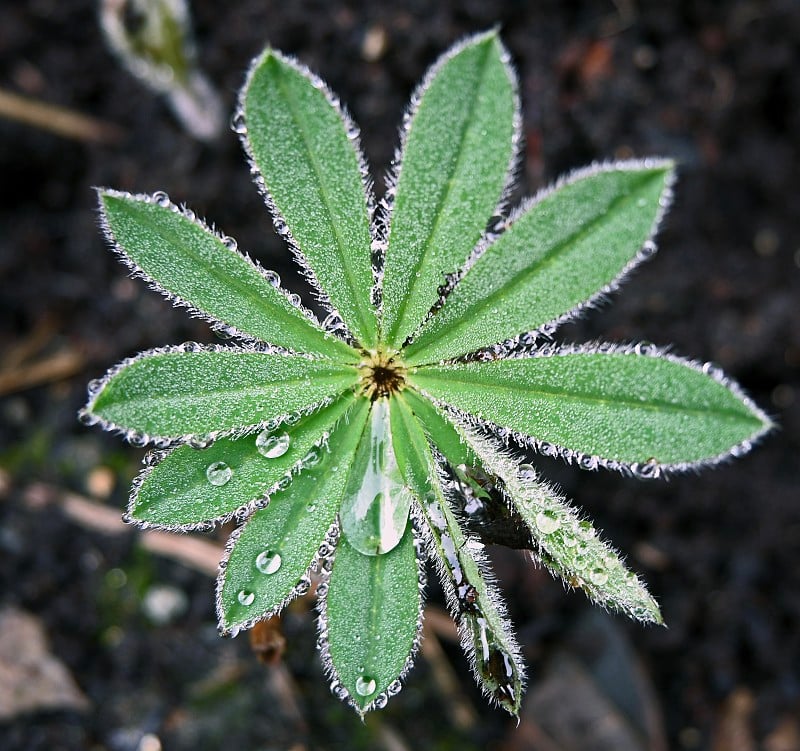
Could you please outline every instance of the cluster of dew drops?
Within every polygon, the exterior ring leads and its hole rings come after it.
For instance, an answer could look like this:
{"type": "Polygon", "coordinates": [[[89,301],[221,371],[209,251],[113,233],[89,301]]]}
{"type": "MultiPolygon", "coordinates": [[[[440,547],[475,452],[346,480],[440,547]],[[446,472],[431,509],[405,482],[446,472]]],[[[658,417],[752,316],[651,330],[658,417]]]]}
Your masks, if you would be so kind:
{"type": "MultiPolygon", "coordinates": [[[[279,430],[282,423],[293,425],[299,420],[300,416],[294,414],[280,420],[272,421],[255,437],[255,447],[259,454],[268,459],[276,459],[286,454],[291,446],[291,436],[284,430],[279,430]]],[[[234,471],[225,461],[214,461],[207,466],[205,474],[208,482],[215,487],[221,487],[230,482],[234,475],[234,471]]],[[[256,556],[255,567],[262,575],[274,575],[282,566],[282,557],[277,550],[265,549],[256,556]]],[[[299,466],[304,469],[316,466],[322,461],[323,453],[321,446],[313,446],[300,462],[299,466]]],[[[237,601],[244,607],[250,607],[255,601],[255,593],[243,588],[237,595],[237,601]]],[[[291,474],[287,474],[276,485],[276,490],[285,490],[291,482],[291,474]]],[[[201,437],[190,444],[196,448],[207,448],[211,441],[201,437]]],[[[311,504],[307,510],[313,511],[315,505],[311,504]]]]}

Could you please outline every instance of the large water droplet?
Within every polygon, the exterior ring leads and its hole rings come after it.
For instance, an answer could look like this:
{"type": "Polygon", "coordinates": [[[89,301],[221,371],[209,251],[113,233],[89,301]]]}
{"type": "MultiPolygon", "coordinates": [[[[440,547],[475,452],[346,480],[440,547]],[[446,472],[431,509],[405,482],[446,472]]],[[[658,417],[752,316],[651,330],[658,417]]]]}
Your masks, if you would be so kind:
{"type": "Polygon", "coordinates": [[[536,525],[540,532],[544,534],[552,534],[560,528],[561,522],[557,515],[551,511],[542,511],[536,514],[535,521],[536,525]]]}
{"type": "Polygon", "coordinates": [[[219,461],[208,465],[206,472],[206,476],[210,484],[214,486],[223,486],[231,479],[233,472],[231,468],[224,462],[219,461]]]}
{"type": "Polygon", "coordinates": [[[255,598],[255,594],[248,590],[243,589],[238,592],[237,597],[238,602],[243,606],[248,607],[253,604],[255,598]]]}
{"type": "Polygon", "coordinates": [[[279,434],[275,433],[271,433],[267,430],[263,430],[256,438],[256,447],[259,453],[264,457],[272,459],[277,458],[283,455],[288,451],[291,440],[288,434],[285,432],[279,434]]]}
{"type": "Polygon", "coordinates": [[[392,550],[402,539],[407,524],[411,500],[411,496],[404,485],[392,445],[389,415],[388,399],[380,398],[373,403],[371,414],[360,439],[349,477],[340,514],[343,533],[354,548],[365,555],[378,555],[392,550]]]}
{"type": "Polygon", "coordinates": [[[273,574],[279,570],[282,563],[282,559],[278,551],[266,550],[260,553],[256,558],[255,563],[257,569],[263,574],[273,574]]]}
{"type": "Polygon", "coordinates": [[[355,685],[356,692],[361,696],[365,697],[369,696],[375,692],[377,685],[374,679],[362,675],[357,678],[355,685]]]}

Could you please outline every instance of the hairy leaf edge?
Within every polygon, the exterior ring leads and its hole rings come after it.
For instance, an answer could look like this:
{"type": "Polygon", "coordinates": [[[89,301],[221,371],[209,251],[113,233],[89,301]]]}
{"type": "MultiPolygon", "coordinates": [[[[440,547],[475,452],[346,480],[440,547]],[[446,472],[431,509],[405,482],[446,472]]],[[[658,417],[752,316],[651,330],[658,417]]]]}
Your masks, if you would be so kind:
{"type": "Polygon", "coordinates": [[[707,376],[726,388],[747,407],[762,424],[761,429],[721,454],[691,462],[661,463],[627,463],[562,447],[510,429],[480,418],[433,396],[425,390],[417,389],[441,410],[452,415],[454,420],[492,433],[508,447],[511,441],[524,448],[529,448],[542,455],[559,458],[582,469],[593,470],[600,468],[617,471],[626,476],[641,479],[655,479],[714,467],[749,453],[759,441],[777,426],[771,418],[755,404],[742,387],[713,363],[680,357],[671,353],[668,348],[643,343],[629,344],[615,344],[603,342],[591,342],[577,345],[547,345],[528,352],[515,353],[505,359],[520,359],[550,357],[573,354],[616,354],[635,355],[665,359],[690,368],[707,376]]]}
{"type": "MultiPolygon", "coordinates": [[[[397,677],[385,690],[379,693],[363,708],[359,706],[342,683],[331,657],[328,638],[327,592],[328,584],[335,556],[335,549],[321,569],[321,579],[317,589],[317,628],[318,632],[317,647],[325,675],[330,682],[330,690],[339,699],[346,702],[350,706],[363,718],[366,713],[374,709],[383,709],[391,698],[399,693],[408,674],[413,666],[420,648],[423,635],[424,608],[427,579],[424,560],[420,552],[421,540],[421,532],[415,526],[413,511],[411,528],[416,555],[419,596],[419,608],[416,627],[416,634],[405,663],[397,677]]],[[[338,520],[334,526],[338,537],[339,531],[338,520]]]]}
{"type": "MultiPolygon", "coordinates": [[[[413,122],[423,98],[434,79],[445,65],[466,48],[485,39],[495,37],[501,52],[501,61],[506,71],[511,85],[514,104],[511,153],[500,198],[493,214],[499,216],[503,214],[507,206],[515,180],[521,166],[522,118],[518,77],[509,52],[499,37],[499,25],[489,30],[465,37],[447,50],[428,68],[423,78],[416,86],[404,111],[399,132],[399,141],[389,168],[384,175],[385,195],[378,207],[375,220],[376,250],[374,261],[376,280],[373,296],[378,308],[378,317],[382,321],[382,289],[383,271],[395,196],[403,164],[403,158],[413,122]]],[[[487,216],[487,225],[491,218],[487,216]]],[[[485,241],[480,239],[478,245],[485,241]]]]}
{"type": "MultiPolygon", "coordinates": [[[[411,344],[438,309],[446,305],[446,298],[499,236],[515,222],[545,199],[566,186],[601,173],[619,171],[666,170],[665,183],[659,201],[659,206],[647,238],[637,253],[622,269],[613,280],[565,313],[535,329],[449,360],[454,361],[480,360],[482,356],[491,357],[493,349],[498,348],[507,353],[532,351],[540,340],[549,340],[562,325],[581,318],[588,312],[599,308],[629,280],[635,269],[655,255],[657,246],[654,240],[672,203],[674,195],[672,189],[677,179],[674,160],[652,157],[650,158],[599,162],[573,170],[524,200],[508,214],[496,231],[486,234],[454,278],[443,290],[441,303],[430,311],[411,339],[411,344]]],[[[412,355],[410,362],[416,365],[429,364],[425,359],[418,360],[412,355]]]]}
{"type": "MultiPolygon", "coordinates": [[[[239,138],[247,160],[252,178],[272,217],[275,230],[289,245],[292,255],[312,289],[317,300],[335,322],[329,330],[355,348],[366,343],[359,343],[334,306],[327,293],[319,282],[303,251],[296,242],[282,214],[275,203],[258,166],[249,141],[245,109],[245,100],[253,78],[261,65],[270,56],[293,68],[308,80],[318,90],[323,93],[327,101],[340,117],[356,156],[364,192],[369,229],[373,248],[378,244],[374,220],[376,204],[371,173],[361,146],[360,129],[345,106],[324,80],[297,59],[268,46],[251,62],[243,85],[238,93],[236,109],[232,119],[232,128],[239,138]]],[[[373,280],[377,275],[373,264],[373,280]]],[[[353,300],[355,307],[359,308],[357,301],[353,300]]]]}
{"type": "MultiPolygon", "coordinates": [[[[98,196],[100,226],[106,241],[120,261],[129,269],[132,277],[142,279],[150,289],[160,294],[175,306],[187,309],[191,316],[207,322],[214,332],[240,340],[247,344],[262,343],[260,339],[214,317],[177,295],[167,290],[136,263],[118,241],[111,228],[102,203],[102,196],[131,200],[149,204],[155,204],[179,214],[220,241],[227,251],[243,258],[295,308],[307,319],[309,323],[323,335],[339,338],[334,331],[327,330],[310,309],[302,305],[292,304],[291,293],[281,286],[272,285],[269,270],[264,269],[258,261],[251,258],[249,254],[230,246],[237,241],[220,231],[213,225],[209,225],[193,211],[184,205],[175,204],[166,194],[159,191],[154,194],[135,193],[97,186],[95,190],[98,196]]],[[[265,342],[272,352],[284,354],[303,354],[297,351],[265,342]]],[[[332,359],[321,354],[316,356],[322,359],[332,359]]]]}
{"type": "MultiPolygon", "coordinates": [[[[110,381],[124,369],[139,361],[152,356],[191,352],[214,352],[256,354],[271,354],[304,358],[312,362],[329,362],[300,353],[296,355],[267,345],[250,345],[246,341],[243,346],[211,345],[204,345],[193,342],[188,342],[182,345],[169,346],[150,349],[123,360],[113,366],[101,377],[90,381],[88,385],[88,400],[86,406],[79,410],[78,418],[81,423],[88,426],[98,425],[104,430],[116,433],[132,445],[139,447],[151,445],[159,450],[190,443],[193,438],[198,438],[197,434],[165,435],[152,435],[106,420],[93,412],[94,403],[110,381]]],[[[215,431],[203,434],[204,439],[213,440],[225,437],[239,438],[261,431],[267,428],[273,419],[283,422],[292,415],[298,413],[302,416],[312,413],[331,403],[339,396],[349,390],[346,388],[341,391],[298,410],[275,415],[248,426],[244,427],[215,431]]]]}

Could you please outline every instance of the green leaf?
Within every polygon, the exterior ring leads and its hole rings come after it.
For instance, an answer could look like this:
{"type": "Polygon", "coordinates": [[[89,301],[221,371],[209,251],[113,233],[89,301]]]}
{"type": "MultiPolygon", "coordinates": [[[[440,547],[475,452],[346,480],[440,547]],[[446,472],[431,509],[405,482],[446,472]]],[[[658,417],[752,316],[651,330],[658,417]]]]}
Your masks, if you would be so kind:
{"type": "Polygon", "coordinates": [[[218,581],[217,610],[220,628],[226,632],[251,627],[254,622],[277,612],[291,599],[308,588],[307,572],[318,555],[325,558],[332,543],[324,541],[335,520],[361,428],[367,416],[367,401],[358,399],[347,418],[340,421],[330,437],[329,452],[323,451],[319,462],[304,469],[284,491],[275,495],[267,507],[259,510],[231,537],[218,581]]]}
{"type": "Polygon", "coordinates": [[[671,162],[624,162],[582,170],[516,211],[505,232],[490,245],[453,289],[439,312],[429,320],[404,354],[409,364],[450,359],[511,338],[571,315],[586,304],[611,291],[621,277],[655,249],[650,241],[669,200],[669,187],[674,179],[671,162]]]}
{"type": "Polygon", "coordinates": [[[590,522],[582,519],[562,496],[540,480],[531,465],[521,465],[492,441],[463,424],[460,428],[465,439],[478,456],[485,470],[500,479],[509,499],[524,521],[537,548],[532,555],[569,586],[582,588],[593,602],[618,611],[643,622],[663,623],[658,605],[635,574],[626,568],[616,551],[600,539],[590,522]]]}
{"type": "Polygon", "coordinates": [[[123,362],[107,376],[84,410],[89,417],[99,418],[107,428],[132,431],[145,441],[153,437],[184,440],[189,436],[216,436],[254,428],[271,419],[297,411],[304,411],[353,387],[356,380],[356,368],[292,355],[282,355],[225,348],[191,352],[166,349],[153,351],[123,362]]]}
{"type": "Polygon", "coordinates": [[[456,271],[475,247],[502,195],[512,159],[517,112],[516,83],[496,31],[473,37],[449,52],[433,67],[412,100],[414,108],[404,136],[399,172],[392,206],[383,282],[382,336],[387,346],[397,349],[416,330],[438,297],[437,288],[445,282],[445,275],[456,271]]]}
{"type": "Polygon", "coordinates": [[[705,374],[698,366],[671,356],[641,355],[631,351],[604,347],[612,351],[564,350],[545,356],[420,368],[413,374],[413,383],[433,397],[479,418],[545,443],[612,463],[650,468],[653,475],[663,470],[682,470],[699,463],[718,460],[732,452],[739,453],[770,428],[770,421],[732,384],[705,374]]]}
{"type": "Polygon", "coordinates": [[[186,215],[163,194],[152,196],[138,196],[103,189],[98,193],[103,224],[106,234],[128,266],[171,300],[194,309],[206,317],[232,328],[235,334],[250,337],[295,351],[317,354],[354,363],[359,357],[351,348],[310,321],[268,277],[275,272],[265,272],[236,250],[234,241],[229,238],[223,239],[197,220],[186,215]]]}
{"type": "Polygon", "coordinates": [[[361,553],[367,555],[385,554],[396,546],[403,537],[408,521],[411,497],[404,486],[396,461],[389,421],[389,409],[386,397],[372,402],[370,417],[363,430],[346,488],[340,514],[342,532],[352,546],[361,553]]]}
{"type": "Polygon", "coordinates": [[[338,694],[343,687],[353,705],[361,714],[374,707],[381,708],[388,697],[400,690],[399,682],[410,666],[417,644],[421,622],[421,594],[418,579],[418,566],[412,531],[410,525],[399,545],[389,552],[381,555],[362,555],[342,537],[338,543],[325,601],[323,640],[323,657],[337,678],[331,688],[338,694]]]}
{"type": "Polygon", "coordinates": [[[375,347],[377,333],[377,319],[370,295],[374,280],[371,265],[370,209],[365,191],[365,168],[358,148],[356,128],[342,112],[338,103],[322,82],[301,65],[268,48],[254,64],[240,96],[241,131],[246,149],[260,173],[260,187],[265,190],[279,229],[287,233],[299,252],[299,257],[363,347],[375,347]]]}
{"type": "Polygon", "coordinates": [[[327,455],[329,448],[327,438],[335,423],[353,406],[355,397],[349,392],[323,409],[300,418],[296,424],[282,423],[273,429],[267,428],[256,436],[250,435],[239,438],[221,438],[206,448],[199,449],[190,445],[183,445],[170,452],[157,464],[144,470],[134,487],[128,513],[130,520],[153,526],[186,529],[204,525],[211,521],[226,521],[235,513],[239,516],[252,511],[254,503],[263,504],[267,498],[291,480],[292,475],[327,455]],[[213,484],[209,479],[209,467],[212,477],[218,477],[213,484]]]}
{"type": "Polygon", "coordinates": [[[407,389],[396,397],[406,402],[408,408],[420,422],[426,435],[454,468],[462,464],[474,464],[476,460],[474,455],[462,438],[448,417],[427,398],[411,389],[407,389]]]}
{"type": "Polygon", "coordinates": [[[465,535],[444,495],[435,461],[421,426],[402,399],[393,399],[392,404],[392,431],[398,448],[398,461],[409,485],[416,496],[428,530],[427,542],[438,568],[450,610],[458,625],[464,652],[471,657],[473,670],[477,681],[486,695],[513,715],[518,715],[524,684],[524,667],[500,595],[487,579],[487,566],[479,541],[465,535]]]}

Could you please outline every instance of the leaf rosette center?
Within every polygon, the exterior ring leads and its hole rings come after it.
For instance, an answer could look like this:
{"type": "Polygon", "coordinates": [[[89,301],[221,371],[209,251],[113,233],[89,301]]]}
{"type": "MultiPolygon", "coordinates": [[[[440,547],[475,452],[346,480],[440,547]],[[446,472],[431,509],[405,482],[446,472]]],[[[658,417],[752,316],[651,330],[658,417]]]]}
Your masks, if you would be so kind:
{"type": "Polygon", "coordinates": [[[376,350],[363,352],[364,357],[359,364],[359,393],[373,401],[382,397],[389,397],[405,389],[408,370],[396,352],[389,352],[380,349],[376,350]]]}

